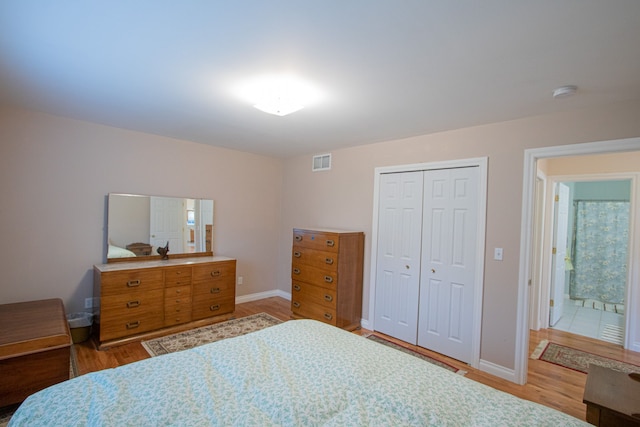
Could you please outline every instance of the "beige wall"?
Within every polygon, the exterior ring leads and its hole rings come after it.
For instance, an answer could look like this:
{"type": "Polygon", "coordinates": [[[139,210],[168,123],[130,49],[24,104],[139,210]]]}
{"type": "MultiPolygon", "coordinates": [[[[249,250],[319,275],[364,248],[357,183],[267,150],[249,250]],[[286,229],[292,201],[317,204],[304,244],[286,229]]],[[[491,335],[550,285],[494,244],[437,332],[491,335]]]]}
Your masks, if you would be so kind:
{"type": "Polygon", "coordinates": [[[282,162],[277,159],[183,141],[24,111],[0,109],[0,264],[2,273],[0,281],[0,303],[56,297],[63,298],[68,312],[84,310],[84,299],[92,296],[92,265],[106,260],[106,195],[112,192],[215,199],[214,253],[238,258],[238,274],[243,276],[244,284],[238,287],[238,296],[276,289],[277,240],[279,236],[282,177],[282,162]]]}
{"type": "Polygon", "coordinates": [[[640,136],[640,103],[616,105],[601,109],[572,112],[512,121],[334,151],[332,170],[324,172],[311,172],[311,157],[303,156],[287,160],[284,167],[281,249],[282,256],[278,281],[282,290],[288,290],[290,265],[291,229],[298,226],[344,228],[364,231],[366,236],[365,253],[363,318],[368,320],[369,294],[374,173],[376,167],[481,157],[488,157],[488,186],[485,275],[481,349],[481,359],[509,369],[514,369],[516,329],[516,307],[517,301],[524,149],[640,136]],[[504,261],[494,261],[492,257],[494,247],[504,248],[504,261]]]}

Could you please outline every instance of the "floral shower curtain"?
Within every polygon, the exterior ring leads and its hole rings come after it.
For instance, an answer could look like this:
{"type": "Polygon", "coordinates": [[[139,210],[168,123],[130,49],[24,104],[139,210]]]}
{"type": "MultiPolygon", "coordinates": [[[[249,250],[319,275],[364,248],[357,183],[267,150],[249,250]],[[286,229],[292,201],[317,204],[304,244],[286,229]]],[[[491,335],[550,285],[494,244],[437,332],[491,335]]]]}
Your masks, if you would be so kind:
{"type": "Polygon", "coordinates": [[[625,287],[627,276],[627,254],[629,234],[629,202],[621,201],[588,201],[576,200],[574,204],[574,228],[572,250],[573,271],[570,276],[570,298],[575,299],[592,299],[603,302],[614,303],[624,303],[625,287]]]}

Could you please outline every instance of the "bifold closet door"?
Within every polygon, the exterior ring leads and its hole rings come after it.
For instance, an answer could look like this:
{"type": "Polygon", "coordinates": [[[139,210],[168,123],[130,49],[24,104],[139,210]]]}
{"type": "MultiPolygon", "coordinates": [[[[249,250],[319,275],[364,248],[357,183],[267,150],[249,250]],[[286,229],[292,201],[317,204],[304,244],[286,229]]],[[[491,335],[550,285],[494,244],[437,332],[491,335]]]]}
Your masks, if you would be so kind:
{"type": "Polygon", "coordinates": [[[468,363],[472,357],[472,341],[474,304],[477,225],[479,182],[479,167],[474,167],[459,168],[425,171],[424,183],[421,272],[418,333],[418,345],[468,363]]]}
{"type": "Polygon", "coordinates": [[[423,183],[423,171],[385,174],[380,176],[379,195],[379,215],[375,306],[375,330],[413,344],[417,343],[417,328],[420,272],[420,256],[422,235],[423,183]]]}

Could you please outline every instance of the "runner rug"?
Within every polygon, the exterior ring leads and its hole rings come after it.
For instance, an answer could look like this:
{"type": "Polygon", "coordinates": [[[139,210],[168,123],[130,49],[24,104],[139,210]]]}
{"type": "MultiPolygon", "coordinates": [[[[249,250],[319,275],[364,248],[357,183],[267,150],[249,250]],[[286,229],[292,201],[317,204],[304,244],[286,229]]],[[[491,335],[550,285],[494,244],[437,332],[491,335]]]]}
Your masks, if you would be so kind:
{"type": "Polygon", "coordinates": [[[530,359],[537,359],[541,360],[584,373],[588,373],[588,368],[590,364],[596,364],[608,368],[627,373],[636,372],[640,372],[640,366],[635,365],[613,359],[554,343],[543,339],[531,355],[530,359]]]}
{"type": "Polygon", "coordinates": [[[192,348],[224,339],[243,335],[281,323],[282,321],[265,313],[260,313],[249,316],[235,319],[162,337],[156,339],[145,341],[141,343],[147,352],[152,356],[157,356],[183,350],[192,348]]]}
{"type": "Polygon", "coordinates": [[[423,354],[419,353],[407,348],[372,334],[366,337],[373,341],[387,346],[419,358],[433,364],[441,367],[448,370],[465,376],[466,372],[446,363],[423,354]]]}

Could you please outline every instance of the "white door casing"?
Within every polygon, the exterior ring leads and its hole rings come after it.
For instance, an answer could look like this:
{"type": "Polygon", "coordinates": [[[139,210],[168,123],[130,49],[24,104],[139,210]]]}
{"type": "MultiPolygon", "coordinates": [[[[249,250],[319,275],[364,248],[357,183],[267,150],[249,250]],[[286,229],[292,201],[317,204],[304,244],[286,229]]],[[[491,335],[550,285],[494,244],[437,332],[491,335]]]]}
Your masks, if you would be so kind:
{"type": "Polygon", "coordinates": [[[382,232],[378,233],[377,268],[376,276],[378,281],[375,315],[376,330],[416,345],[417,337],[418,299],[419,291],[423,181],[422,172],[384,174],[380,176],[379,228],[382,232]]]}
{"type": "Polygon", "coordinates": [[[418,335],[418,345],[467,363],[472,360],[473,305],[474,301],[476,256],[478,177],[478,167],[444,169],[424,172],[423,230],[418,335]]]}
{"type": "Polygon", "coordinates": [[[554,232],[552,256],[552,265],[551,298],[549,303],[550,309],[549,322],[549,326],[553,326],[559,321],[562,316],[565,291],[565,286],[567,247],[569,212],[570,191],[568,186],[562,183],[557,183],[554,202],[554,232]]]}

